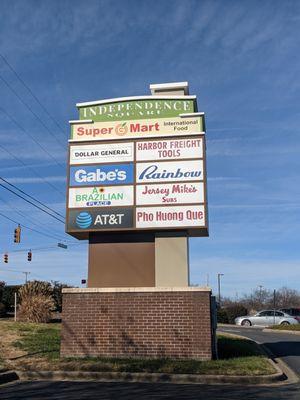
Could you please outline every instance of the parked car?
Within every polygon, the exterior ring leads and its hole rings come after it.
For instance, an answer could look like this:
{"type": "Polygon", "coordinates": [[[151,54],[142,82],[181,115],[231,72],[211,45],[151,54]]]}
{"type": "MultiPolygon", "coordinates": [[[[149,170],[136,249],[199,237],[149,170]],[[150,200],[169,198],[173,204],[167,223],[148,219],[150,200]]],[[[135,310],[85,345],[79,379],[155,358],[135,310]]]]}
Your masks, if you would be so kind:
{"type": "Polygon", "coordinates": [[[279,310],[297,319],[300,324],[300,308],[283,308],[279,310]]]}
{"type": "Polygon", "coordinates": [[[278,310],[264,310],[259,312],[253,316],[243,316],[235,318],[235,324],[238,325],[248,326],[257,325],[261,326],[282,325],[288,325],[299,324],[298,320],[290,315],[278,310]]]}

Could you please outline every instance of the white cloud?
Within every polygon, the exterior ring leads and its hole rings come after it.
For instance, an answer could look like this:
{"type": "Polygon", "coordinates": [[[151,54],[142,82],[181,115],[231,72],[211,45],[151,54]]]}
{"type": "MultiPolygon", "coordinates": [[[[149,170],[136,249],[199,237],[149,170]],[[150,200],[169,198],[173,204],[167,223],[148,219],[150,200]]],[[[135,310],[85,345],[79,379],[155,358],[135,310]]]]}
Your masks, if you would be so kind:
{"type": "Polygon", "coordinates": [[[49,182],[61,182],[66,183],[66,176],[43,176],[43,178],[37,177],[11,177],[8,179],[10,183],[17,184],[15,183],[30,184],[41,183],[45,183],[45,180],[49,182]]]}

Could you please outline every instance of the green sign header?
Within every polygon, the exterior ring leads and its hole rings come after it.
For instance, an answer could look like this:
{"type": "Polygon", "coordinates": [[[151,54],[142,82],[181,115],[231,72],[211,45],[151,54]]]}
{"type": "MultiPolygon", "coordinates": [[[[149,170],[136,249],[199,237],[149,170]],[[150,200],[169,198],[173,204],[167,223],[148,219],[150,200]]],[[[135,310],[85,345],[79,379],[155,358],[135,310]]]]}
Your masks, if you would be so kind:
{"type": "Polygon", "coordinates": [[[174,99],[146,99],[125,101],[86,105],[82,106],[79,105],[79,116],[80,120],[84,120],[89,119],[95,122],[132,120],[141,119],[151,119],[176,117],[180,114],[187,113],[192,113],[196,111],[195,106],[195,99],[174,99]]]}

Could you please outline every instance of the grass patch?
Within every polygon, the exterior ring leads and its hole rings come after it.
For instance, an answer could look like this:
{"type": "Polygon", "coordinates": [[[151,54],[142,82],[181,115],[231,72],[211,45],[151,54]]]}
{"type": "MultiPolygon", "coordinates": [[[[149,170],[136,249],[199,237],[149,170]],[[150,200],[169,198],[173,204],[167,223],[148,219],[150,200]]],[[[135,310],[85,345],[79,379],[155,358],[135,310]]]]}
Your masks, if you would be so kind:
{"type": "Polygon", "coordinates": [[[60,338],[60,324],[43,324],[15,323],[11,321],[0,321],[0,334],[15,338],[10,344],[12,351],[16,350],[22,352],[21,356],[8,358],[11,367],[28,370],[52,370],[114,372],[131,372],[166,373],[224,375],[262,375],[276,372],[271,365],[261,353],[259,348],[254,342],[244,339],[223,335],[219,335],[218,343],[219,359],[210,361],[162,359],[148,359],[88,357],[84,358],[59,358],[60,338]]]}
{"type": "Polygon", "coordinates": [[[285,330],[290,331],[299,331],[300,333],[300,322],[299,324],[291,325],[276,325],[267,327],[267,329],[285,330]]]}
{"type": "Polygon", "coordinates": [[[15,333],[19,339],[12,342],[12,346],[27,353],[27,356],[32,356],[37,355],[50,360],[53,359],[59,359],[60,341],[60,324],[47,324],[25,323],[6,321],[1,321],[0,328],[0,334],[5,332],[8,334],[15,333]]]}

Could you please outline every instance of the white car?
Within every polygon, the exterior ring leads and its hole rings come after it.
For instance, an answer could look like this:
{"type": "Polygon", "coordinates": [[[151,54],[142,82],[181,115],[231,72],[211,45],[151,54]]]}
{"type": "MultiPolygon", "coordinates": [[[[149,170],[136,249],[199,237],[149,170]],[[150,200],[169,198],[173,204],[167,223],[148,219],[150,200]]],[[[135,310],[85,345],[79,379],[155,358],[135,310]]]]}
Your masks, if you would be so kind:
{"type": "Polygon", "coordinates": [[[253,316],[242,316],[235,319],[235,325],[249,326],[256,325],[260,326],[283,325],[293,325],[299,323],[297,319],[281,311],[273,310],[264,310],[259,312],[253,316]]]}

